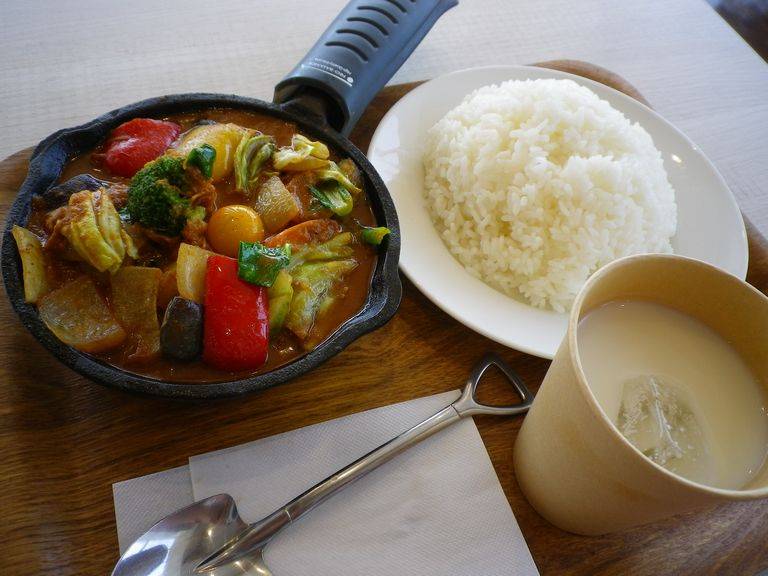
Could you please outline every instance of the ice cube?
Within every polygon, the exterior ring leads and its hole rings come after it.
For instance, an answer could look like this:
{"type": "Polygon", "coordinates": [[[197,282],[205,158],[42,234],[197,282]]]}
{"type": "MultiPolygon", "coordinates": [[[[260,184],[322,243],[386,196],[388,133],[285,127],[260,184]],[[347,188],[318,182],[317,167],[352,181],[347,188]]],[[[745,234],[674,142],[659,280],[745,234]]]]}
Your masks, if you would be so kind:
{"type": "Polygon", "coordinates": [[[636,448],[653,461],[671,471],[699,482],[709,483],[712,478],[712,463],[704,434],[695,414],[681,389],[657,375],[643,375],[624,381],[622,399],[617,422],[618,429],[636,448]]]}

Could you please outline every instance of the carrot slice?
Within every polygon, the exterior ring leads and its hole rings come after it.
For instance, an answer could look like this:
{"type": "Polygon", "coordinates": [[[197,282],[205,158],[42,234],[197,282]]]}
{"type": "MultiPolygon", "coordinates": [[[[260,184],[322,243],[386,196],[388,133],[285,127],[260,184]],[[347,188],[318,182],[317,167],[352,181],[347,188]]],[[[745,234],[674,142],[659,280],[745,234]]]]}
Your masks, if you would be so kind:
{"type": "Polygon", "coordinates": [[[263,244],[268,247],[277,247],[286,244],[290,244],[294,246],[313,243],[320,243],[325,242],[341,232],[341,225],[336,221],[329,219],[316,219],[303,222],[286,229],[279,233],[265,240],[263,244]]]}

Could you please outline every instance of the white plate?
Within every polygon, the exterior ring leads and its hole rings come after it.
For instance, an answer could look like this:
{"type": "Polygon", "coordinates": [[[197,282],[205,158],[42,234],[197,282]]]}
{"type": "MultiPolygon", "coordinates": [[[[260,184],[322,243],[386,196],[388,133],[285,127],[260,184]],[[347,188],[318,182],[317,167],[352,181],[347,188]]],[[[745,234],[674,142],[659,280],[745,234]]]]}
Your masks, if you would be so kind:
{"type": "Polygon", "coordinates": [[[746,277],[748,256],[746,232],[738,205],[722,177],[697,147],[672,125],[650,109],[630,97],[599,83],[575,75],[536,67],[514,66],[495,66],[458,71],[427,82],[406,95],[385,115],[373,136],[368,152],[368,157],[386,184],[394,200],[400,220],[402,239],[401,270],[433,302],[456,319],[476,331],[498,342],[521,351],[551,359],[566,331],[567,315],[534,308],[504,295],[468,274],[446,249],[433,226],[422,196],[423,171],[422,162],[424,136],[430,127],[474,89],[511,79],[568,78],[589,88],[648,131],[662,154],[669,179],[676,192],[678,211],[678,231],[672,242],[675,253],[709,262],[742,279],[746,277]]]}

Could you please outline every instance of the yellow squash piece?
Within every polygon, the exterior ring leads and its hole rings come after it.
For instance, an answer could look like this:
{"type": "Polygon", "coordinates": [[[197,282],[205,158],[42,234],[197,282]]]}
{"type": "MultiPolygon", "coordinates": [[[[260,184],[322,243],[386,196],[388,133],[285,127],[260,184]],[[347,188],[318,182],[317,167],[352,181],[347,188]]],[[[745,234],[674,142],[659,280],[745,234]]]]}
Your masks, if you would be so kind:
{"type": "Polygon", "coordinates": [[[216,153],[212,170],[211,179],[215,182],[226,178],[233,170],[236,150],[243,136],[247,133],[248,129],[232,123],[217,123],[197,126],[185,134],[175,151],[185,156],[192,150],[204,144],[208,144],[215,149],[216,153]]]}
{"type": "Polygon", "coordinates": [[[157,311],[157,295],[162,272],[159,268],[124,266],[111,278],[112,298],[112,305],[118,321],[128,333],[128,338],[131,345],[130,359],[147,359],[157,356],[160,350],[160,329],[157,311]]]}
{"type": "Polygon", "coordinates": [[[108,350],[121,344],[126,339],[126,332],[119,324],[104,300],[98,292],[92,280],[86,276],[82,276],[51,292],[40,300],[38,307],[39,315],[48,328],[63,342],[81,351],[92,353],[108,350]]]}
{"type": "Polygon", "coordinates": [[[182,243],[179,248],[176,267],[176,273],[178,290],[180,295],[185,298],[200,303],[204,303],[205,287],[205,278],[207,262],[209,256],[213,255],[212,252],[190,244],[182,243]]]}
{"type": "Polygon", "coordinates": [[[45,257],[39,238],[30,231],[22,227],[14,225],[12,231],[22,263],[25,302],[36,303],[51,290],[47,276],[45,257]]]}

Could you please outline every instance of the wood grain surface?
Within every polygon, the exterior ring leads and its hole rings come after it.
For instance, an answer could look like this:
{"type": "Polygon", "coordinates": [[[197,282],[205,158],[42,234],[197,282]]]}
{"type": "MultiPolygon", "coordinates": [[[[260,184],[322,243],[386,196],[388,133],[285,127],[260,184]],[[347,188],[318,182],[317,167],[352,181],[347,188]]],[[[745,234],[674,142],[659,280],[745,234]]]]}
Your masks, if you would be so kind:
{"type": "MultiPolygon", "coordinates": [[[[0,574],[108,575],[118,556],[111,486],[115,482],[185,464],[189,456],[231,446],[363,410],[457,388],[463,383],[472,364],[487,350],[499,352],[536,390],[550,363],[503,347],[463,327],[428,301],[406,280],[403,301],[397,316],[383,328],[362,338],[312,373],[284,385],[242,398],[194,403],[125,394],[93,384],[59,364],[22,328],[5,298],[0,298],[0,512],[0,574]]],[[[502,485],[542,575],[573,574],[605,575],[718,574],[751,575],[768,567],[768,501],[738,503],[677,517],[622,533],[598,537],[582,537],[560,531],[541,518],[524,499],[516,483],[512,466],[512,447],[522,420],[479,417],[476,421],[502,485]]],[[[383,113],[414,85],[387,87],[376,99],[352,137],[363,150],[383,113]]],[[[26,172],[28,149],[0,162],[0,209],[4,216],[26,172]]],[[[749,281],[764,291],[768,288],[768,243],[751,229],[749,281]]],[[[502,391],[492,387],[483,394],[486,401],[501,400],[502,391]]],[[[600,69],[580,69],[584,75],[601,75],[600,69]]]]}

